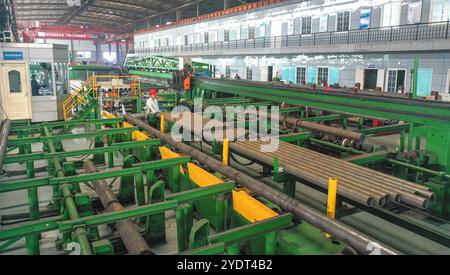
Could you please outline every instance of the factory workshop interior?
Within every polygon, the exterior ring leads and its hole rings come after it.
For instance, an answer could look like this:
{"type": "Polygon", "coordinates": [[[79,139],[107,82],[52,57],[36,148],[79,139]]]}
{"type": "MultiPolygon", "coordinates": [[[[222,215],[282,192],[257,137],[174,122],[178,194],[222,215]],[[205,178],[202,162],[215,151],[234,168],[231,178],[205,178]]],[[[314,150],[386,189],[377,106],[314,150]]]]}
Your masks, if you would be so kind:
{"type": "MultiPolygon", "coordinates": [[[[0,255],[170,255],[192,260],[191,255],[218,255],[222,259],[265,258],[239,266],[231,264],[227,269],[271,269],[278,256],[325,255],[450,255],[450,0],[246,0],[0,0],[0,255]]],[[[202,268],[201,263],[184,262],[178,269],[202,268]]],[[[223,267],[204,263],[208,270],[223,267]]]]}

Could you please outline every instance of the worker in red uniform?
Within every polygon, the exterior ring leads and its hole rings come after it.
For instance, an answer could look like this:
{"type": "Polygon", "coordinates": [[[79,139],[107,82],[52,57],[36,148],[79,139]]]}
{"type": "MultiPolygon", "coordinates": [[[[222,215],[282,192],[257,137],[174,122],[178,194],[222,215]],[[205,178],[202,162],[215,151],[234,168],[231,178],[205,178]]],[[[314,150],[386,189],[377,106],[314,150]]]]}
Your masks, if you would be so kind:
{"type": "Polygon", "coordinates": [[[333,91],[333,89],[329,86],[327,86],[324,90],[324,91],[329,92],[333,91]]]}

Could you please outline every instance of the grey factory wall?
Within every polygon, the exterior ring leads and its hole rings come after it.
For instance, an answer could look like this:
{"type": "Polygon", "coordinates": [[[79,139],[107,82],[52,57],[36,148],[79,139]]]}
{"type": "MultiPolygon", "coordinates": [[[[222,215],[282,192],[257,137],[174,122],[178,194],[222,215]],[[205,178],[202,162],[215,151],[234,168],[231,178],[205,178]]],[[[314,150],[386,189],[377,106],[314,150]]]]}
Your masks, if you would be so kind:
{"type": "MultiPolygon", "coordinates": [[[[383,0],[375,1],[365,0],[361,1],[347,0],[328,1],[324,0],[312,0],[273,8],[266,8],[252,12],[229,16],[179,27],[170,28],[165,30],[135,34],[135,46],[136,50],[162,46],[185,45],[185,35],[187,35],[188,44],[205,43],[205,34],[208,33],[208,42],[224,41],[223,30],[229,30],[229,40],[248,39],[249,27],[255,27],[255,37],[266,36],[276,36],[301,33],[301,18],[311,16],[311,33],[316,33],[320,31],[336,32],[337,18],[337,13],[343,11],[350,11],[350,21],[349,26],[350,30],[361,29],[361,11],[370,8],[370,28],[376,28],[382,26],[383,18],[383,8],[392,3],[400,4],[399,20],[391,25],[400,25],[430,22],[431,8],[434,0],[383,0]],[[327,17],[327,28],[320,30],[320,19],[322,15],[327,17]],[[416,3],[422,4],[413,11],[408,10],[416,3]],[[416,11],[417,16],[413,15],[416,11]]],[[[448,19],[443,17],[439,20],[444,21],[448,19]]]]}
{"type": "MultiPolygon", "coordinates": [[[[217,75],[221,74],[225,76],[227,66],[229,66],[232,78],[237,72],[242,78],[246,78],[246,71],[247,67],[252,67],[252,80],[265,80],[267,66],[273,66],[274,77],[278,71],[282,77],[286,78],[282,72],[288,68],[294,69],[298,67],[321,67],[336,68],[338,71],[338,84],[349,87],[353,87],[357,81],[362,82],[358,77],[358,71],[366,69],[374,69],[383,70],[383,91],[386,87],[389,69],[395,69],[406,70],[405,83],[405,91],[409,92],[411,88],[411,70],[413,69],[414,57],[420,57],[420,69],[428,70],[432,69],[432,78],[430,91],[437,91],[442,94],[447,93],[449,88],[450,60],[450,53],[435,52],[437,53],[421,53],[361,54],[323,55],[294,55],[279,57],[281,56],[254,56],[234,57],[192,58],[195,60],[215,65],[216,69],[217,75]]],[[[445,99],[449,96],[444,95],[445,99]]]]}

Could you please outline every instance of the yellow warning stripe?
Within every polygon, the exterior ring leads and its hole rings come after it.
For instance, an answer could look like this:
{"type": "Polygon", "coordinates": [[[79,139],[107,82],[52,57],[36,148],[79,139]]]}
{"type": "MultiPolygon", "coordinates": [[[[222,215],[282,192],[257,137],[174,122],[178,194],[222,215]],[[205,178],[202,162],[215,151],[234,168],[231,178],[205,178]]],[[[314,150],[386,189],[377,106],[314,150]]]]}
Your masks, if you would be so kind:
{"type": "MultiPolygon", "coordinates": [[[[142,132],[138,131],[134,131],[133,133],[132,131],[132,140],[136,141],[140,141],[149,140],[150,138],[150,136],[142,132]]],[[[116,117],[116,116],[106,111],[103,111],[103,117],[107,119],[117,118],[116,117]]],[[[134,127],[132,124],[125,122],[123,123],[124,127],[125,128],[129,128],[134,127]]],[[[120,127],[119,124],[118,127],[120,127]]]]}
{"type": "MultiPolygon", "coordinates": [[[[278,214],[248,194],[246,190],[247,189],[233,190],[233,206],[235,211],[237,212],[250,222],[253,223],[278,216],[278,214]]],[[[202,188],[219,184],[224,182],[222,180],[196,165],[192,163],[187,164],[190,179],[198,186],[202,188]]],[[[181,155],[176,153],[165,147],[159,147],[162,159],[167,159],[181,157],[181,155]]],[[[180,166],[180,172],[184,174],[184,169],[180,166]]]]}

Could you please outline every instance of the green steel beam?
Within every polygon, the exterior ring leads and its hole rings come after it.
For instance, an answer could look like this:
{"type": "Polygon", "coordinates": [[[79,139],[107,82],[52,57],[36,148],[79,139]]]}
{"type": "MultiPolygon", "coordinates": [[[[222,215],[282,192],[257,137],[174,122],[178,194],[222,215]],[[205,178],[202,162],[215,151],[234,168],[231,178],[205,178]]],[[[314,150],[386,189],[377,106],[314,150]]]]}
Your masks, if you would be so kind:
{"type": "Polygon", "coordinates": [[[314,90],[301,90],[288,87],[276,86],[269,86],[255,82],[243,81],[227,81],[211,79],[194,79],[192,87],[196,89],[211,91],[220,92],[275,102],[301,106],[307,106],[311,108],[340,112],[366,117],[385,118],[417,123],[435,127],[441,127],[450,128],[450,111],[449,104],[422,100],[362,95],[338,92],[325,92],[314,90]]]}
{"type": "Polygon", "coordinates": [[[166,169],[174,166],[186,164],[191,161],[191,157],[180,157],[164,160],[160,160],[138,164],[131,168],[123,169],[117,170],[119,169],[106,170],[92,174],[85,174],[68,177],[51,177],[39,178],[1,184],[0,187],[0,193],[15,191],[31,188],[47,186],[49,185],[54,186],[66,183],[72,184],[92,181],[93,180],[100,180],[137,174],[149,170],[166,169]]]}
{"type": "Polygon", "coordinates": [[[43,178],[37,178],[24,180],[9,182],[11,183],[6,183],[0,184],[0,193],[4,193],[9,192],[21,190],[32,188],[36,188],[40,187],[49,186],[50,184],[50,177],[45,177],[43,178]]]}
{"type": "Polygon", "coordinates": [[[416,171],[422,172],[439,178],[444,178],[448,180],[450,180],[450,174],[446,174],[445,172],[440,172],[429,169],[415,165],[400,161],[393,159],[389,159],[388,162],[394,165],[399,166],[410,169],[416,171]]]}
{"type": "Polygon", "coordinates": [[[24,131],[36,130],[40,130],[45,127],[52,128],[69,126],[88,125],[104,125],[121,123],[124,121],[123,118],[113,118],[109,119],[87,119],[67,121],[57,122],[46,122],[28,126],[15,126],[11,127],[11,132],[24,131]]]}
{"type": "Polygon", "coordinates": [[[28,223],[13,226],[0,229],[0,241],[4,241],[38,234],[59,229],[62,233],[74,230],[79,227],[85,226],[90,227],[106,223],[111,223],[126,219],[135,218],[161,213],[170,210],[174,209],[184,202],[189,202],[204,198],[210,197],[221,194],[230,192],[235,188],[235,184],[231,182],[200,189],[195,189],[188,191],[171,195],[168,201],[135,208],[117,212],[81,218],[75,220],[63,221],[63,216],[56,217],[28,223]]]}
{"type": "Polygon", "coordinates": [[[142,147],[147,146],[158,146],[162,144],[159,139],[153,139],[155,140],[150,140],[133,142],[117,143],[107,147],[103,147],[81,150],[64,152],[48,153],[37,153],[18,155],[7,155],[4,161],[5,164],[20,163],[25,161],[29,161],[46,160],[54,158],[58,158],[75,157],[87,155],[100,154],[112,152],[116,152],[120,150],[127,149],[133,149],[142,147]]]}
{"type": "Polygon", "coordinates": [[[28,138],[22,138],[12,139],[8,140],[8,147],[12,146],[23,145],[31,143],[42,143],[52,141],[58,141],[72,139],[88,138],[105,136],[110,135],[115,135],[134,132],[135,131],[139,131],[139,127],[131,127],[129,128],[124,128],[110,129],[98,131],[82,133],[78,134],[71,134],[51,136],[44,136],[28,138]]]}
{"type": "Polygon", "coordinates": [[[393,132],[399,132],[404,130],[407,131],[410,129],[410,125],[409,123],[405,123],[405,124],[392,125],[367,129],[360,130],[359,132],[366,135],[366,136],[371,135],[384,133],[393,132]]]}
{"type": "Polygon", "coordinates": [[[178,254],[179,255],[217,255],[224,254],[225,252],[225,247],[226,247],[225,243],[217,243],[215,244],[209,245],[207,246],[194,249],[183,252],[178,254]]]}
{"type": "Polygon", "coordinates": [[[389,153],[386,151],[379,151],[377,152],[364,154],[351,157],[343,159],[354,164],[361,165],[365,165],[369,164],[386,160],[389,153]]]}
{"type": "Polygon", "coordinates": [[[209,238],[210,243],[220,243],[231,244],[247,240],[252,238],[258,236],[271,232],[280,230],[288,227],[293,225],[292,220],[294,215],[290,214],[284,214],[274,218],[236,228],[225,232],[219,233],[209,238]]]}
{"type": "Polygon", "coordinates": [[[328,142],[313,138],[310,138],[310,141],[316,144],[324,146],[340,151],[347,152],[355,154],[365,154],[365,152],[364,151],[360,151],[350,147],[346,147],[336,144],[329,142],[328,142]]]}
{"type": "Polygon", "coordinates": [[[168,79],[172,79],[173,77],[172,73],[153,72],[148,71],[130,70],[128,73],[131,75],[135,75],[149,77],[153,78],[168,79]]]}
{"type": "Polygon", "coordinates": [[[172,195],[170,199],[164,202],[147,205],[130,209],[93,216],[61,222],[58,223],[59,230],[63,233],[65,232],[69,232],[79,227],[91,227],[109,223],[117,222],[117,221],[154,215],[175,209],[184,202],[189,202],[208,197],[211,197],[219,194],[231,192],[235,187],[235,183],[225,183],[202,189],[196,189],[172,195]]]}
{"type": "Polygon", "coordinates": [[[340,114],[338,114],[336,115],[319,116],[315,117],[307,118],[303,119],[304,121],[315,122],[332,121],[339,120],[343,120],[348,118],[348,115],[340,114]]]}
{"type": "Polygon", "coordinates": [[[58,223],[58,226],[61,233],[70,232],[77,228],[82,227],[92,227],[97,226],[103,224],[114,223],[118,221],[147,216],[162,213],[174,209],[179,205],[177,201],[168,201],[149,205],[126,210],[113,212],[92,216],[90,216],[74,220],[70,220],[58,223]]]}
{"type": "Polygon", "coordinates": [[[121,67],[117,66],[103,65],[71,65],[69,68],[70,71],[112,71],[116,70],[117,71],[121,71],[121,67]]]}
{"type": "Polygon", "coordinates": [[[280,141],[292,143],[290,142],[297,142],[309,139],[311,138],[311,132],[302,132],[304,133],[299,133],[283,135],[280,136],[280,141]]]}
{"type": "Polygon", "coordinates": [[[39,234],[59,229],[58,228],[58,222],[63,220],[63,216],[59,216],[47,219],[42,219],[38,221],[29,222],[13,226],[7,227],[3,227],[0,231],[0,242],[10,240],[10,239],[26,237],[26,236],[39,234]]]}

